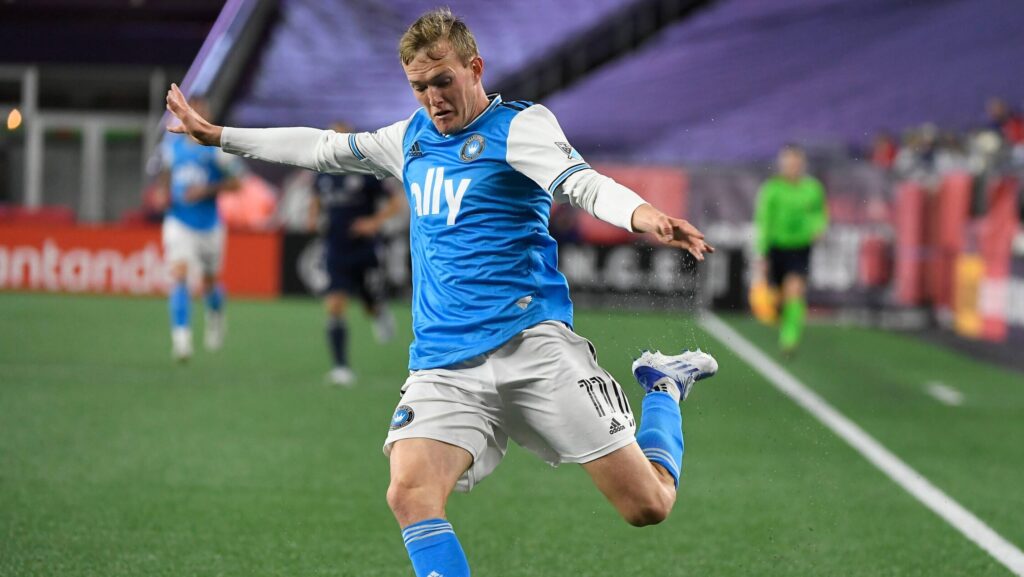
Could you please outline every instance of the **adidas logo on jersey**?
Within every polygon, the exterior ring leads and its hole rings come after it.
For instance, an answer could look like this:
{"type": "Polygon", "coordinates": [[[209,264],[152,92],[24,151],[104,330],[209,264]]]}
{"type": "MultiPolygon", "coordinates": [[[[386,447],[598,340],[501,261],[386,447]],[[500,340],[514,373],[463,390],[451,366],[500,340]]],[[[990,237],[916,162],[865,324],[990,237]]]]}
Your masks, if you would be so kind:
{"type": "Polygon", "coordinates": [[[431,573],[426,577],[444,577],[444,576],[436,571],[431,571],[431,573]]]}
{"type": "Polygon", "coordinates": [[[440,215],[442,190],[448,208],[447,223],[450,226],[454,224],[460,210],[463,197],[471,182],[471,179],[461,179],[456,187],[453,179],[444,179],[444,167],[428,168],[423,183],[412,183],[410,189],[417,216],[440,215]]]}
{"type": "Polygon", "coordinates": [[[408,153],[411,158],[418,158],[423,156],[423,153],[421,149],[418,141],[415,141],[411,147],[408,153]]]}
{"type": "Polygon", "coordinates": [[[609,434],[613,435],[620,432],[626,430],[626,427],[620,423],[613,417],[610,424],[609,434]]]}

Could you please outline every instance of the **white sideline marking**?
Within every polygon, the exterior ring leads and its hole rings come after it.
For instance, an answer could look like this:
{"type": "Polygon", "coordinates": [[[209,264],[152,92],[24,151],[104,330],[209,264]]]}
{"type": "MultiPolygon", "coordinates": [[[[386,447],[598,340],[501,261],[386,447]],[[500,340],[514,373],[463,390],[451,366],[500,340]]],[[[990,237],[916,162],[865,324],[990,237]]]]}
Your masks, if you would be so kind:
{"type": "Polygon", "coordinates": [[[790,398],[845,441],[876,467],[966,537],[984,550],[1018,577],[1024,577],[1024,553],[1015,546],[897,457],[852,421],[839,412],[714,314],[707,313],[701,318],[700,325],[722,343],[729,347],[766,378],[776,388],[790,398]]]}
{"type": "Polygon", "coordinates": [[[951,406],[958,406],[962,405],[964,399],[964,395],[956,389],[945,385],[939,382],[930,382],[926,384],[927,391],[932,397],[945,404],[951,406]]]}

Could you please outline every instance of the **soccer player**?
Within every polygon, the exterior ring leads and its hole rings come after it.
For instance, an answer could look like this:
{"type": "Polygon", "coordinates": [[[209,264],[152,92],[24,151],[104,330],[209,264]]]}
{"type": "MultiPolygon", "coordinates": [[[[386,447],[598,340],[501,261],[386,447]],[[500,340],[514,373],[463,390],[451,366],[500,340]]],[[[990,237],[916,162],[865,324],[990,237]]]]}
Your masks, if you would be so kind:
{"type": "Polygon", "coordinates": [[[806,281],[809,271],[811,246],[826,230],[828,219],[824,190],[820,182],[806,173],[806,159],[804,151],[800,147],[791,144],[783,147],[778,156],[779,173],[766,181],[762,186],[757,197],[755,216],[757,262],[755,271],[756,281],[765,282],[782,291],[779,337],[779,347],[785,355],[793,354],[800,342],[806,315],[806,281]]]}
{"type": "MultiPolygon", "coordinates": [[[[219,192],[238,189],[241,169],[239,159],[218,149],[202,146],[181,135],[169,133],[162,143],[160,153],[163,169],[160,176],[167,199],[168,209],[164,218],[162,233],[165,260],[168,264],[171,278],[169,301],[173,358],[182,362],[188,360],[193,352],[193,340],[190,325],[190,296],[188,281],[190,266],[197,266],[201,277],[201,288],[206,305],[204,345],[209,351],[217,350],[222,346],[226,330],[225,311],[225,291],[218,278],[222,264],[225,241],[225,233],[218,214],[216,198],[219,192]]],[[[199,114],[208,117],[208,107],[202,98],[192,98],[188,105],[199,114]]]]}
{"type": "Polygon", "coordinates": [[[675,357],[646,351],[633,365],[634,375],[646,390],[638,432],[627,397],[612,377],[597,364],[591,343],[572,330],[573,315],[566,280],[556,267],[557,246],[546,230],[552,199],[566,200],[599,218],[638,233],[651,233],[662,243],[688,251],[700,261],[712,248],[689,222],[662,214],[630,190],[593,170],[567,141],[552,113],[541,105],[486,94],[481,83],[485,64],[466,25],[444,8],[424,13],[402,36],[399,46],[401,64],[421,108],[406,119],[373,132],[343,134],[306,128],[240,129],[212,125],[188,107],[176,85],[168,93],[168,108],[182,121],[173,130],[234,153],[330,172],[372,173],[402,179],[410,207],[410,239],[413,270],[413,330],[408,376],[384,446],[392,470],[386,498],[399,524],[417,577],[466,577],[469,565],[444,509],[452,490],[467,491],[496,469],[511,439],[550,463],[579,463],[626,521],[637,526],[662,522],[675,502],[683,454],[680,403],[697,379],[714,375],[718,364],[706,353],[688,351],[675,357]]]}
{"type": "MultiPolygon", "coordinates": [[[[378,342],[388,342],[394,335],[394,319],[368,277],[378,266],[376,238],[383,224],[401,210],[402,197],[393,193],[372,175],[319,174],[314,183],[315,196],[310,206],[309,225],[312,230],[319,230],[322,213],[326,213],[327,217],[323,232],[325,248],[324,262],[329,282],[324,300],[327,317],[327,338],[334,365],[328,376],[333,384],[347,386],[355,383],[355,375],[349,367],[347,356],[346,295],[359,295],[368,314],[374,318],[374,333],[378,342]]],[[[341,122],[330,127],[337,133],[348,133],[352,130],[341,122]]]]}

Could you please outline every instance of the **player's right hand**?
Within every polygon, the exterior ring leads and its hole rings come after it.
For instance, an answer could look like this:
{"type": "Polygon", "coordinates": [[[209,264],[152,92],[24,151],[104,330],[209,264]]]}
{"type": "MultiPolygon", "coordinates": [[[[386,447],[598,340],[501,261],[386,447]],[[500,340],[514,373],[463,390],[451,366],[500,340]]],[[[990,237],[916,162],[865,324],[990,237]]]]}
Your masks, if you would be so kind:
{"type": "Polygon", "coordinates": [[[698,261],[703,261],[705,253],[715,253],[715,248],[704,240],[704,234],[686,220],[670,217],[660,211],[649,204],[643,204],[635,209],[631,219],[631,226],[636,233],[651,233],[660,243],[687,251],[698,261]]]}
{"type": "Polygon", "coordinates": [[[220,146],[222,127],[214,125],[203,118],[189,105],[187,100],[177,85],[172,83],[166,97],[166,108],[178,119],[178,124],[172,124],[168,126],[167,130],[174,133],[186,134],[200,144],[211,146],[220,146]]]}

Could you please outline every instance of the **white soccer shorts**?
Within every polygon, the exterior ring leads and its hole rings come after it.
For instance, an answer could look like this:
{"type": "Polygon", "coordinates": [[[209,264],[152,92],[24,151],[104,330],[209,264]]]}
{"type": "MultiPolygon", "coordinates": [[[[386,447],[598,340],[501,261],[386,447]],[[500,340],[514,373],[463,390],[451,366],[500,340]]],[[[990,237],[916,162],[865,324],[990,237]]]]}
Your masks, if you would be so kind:
{"type": "Polygon", "coordinates": [[[384,447],[384,455],[389,455],[392,444],[403,439],[427,437],[466,449],[473,457],[473,464],[457,483],[456,491],[468,491],[496,468],[506,452],[509,438],[554,466],[564,463],[587,463],[634,442],[635,423],[628,400],[618,383],[597,364],[593,345],[560,322],[547,321],[525,330],[498,349],[451,367],[412,372],[402,389],[404,393],[395,412],[384,447]]]}
{"type": "Polygon", "coordinates": [[[168,217],[163,221],[162,236],[165,263],[169,265],[183,261],[188,262],[190,266],[197,264],[204,275],[215,275],[219,273],[222,267],[225,243],[225,233],[222,226],[218,225],[209,230],[198,230],[191,228],[174,218],[168,217]]]}

